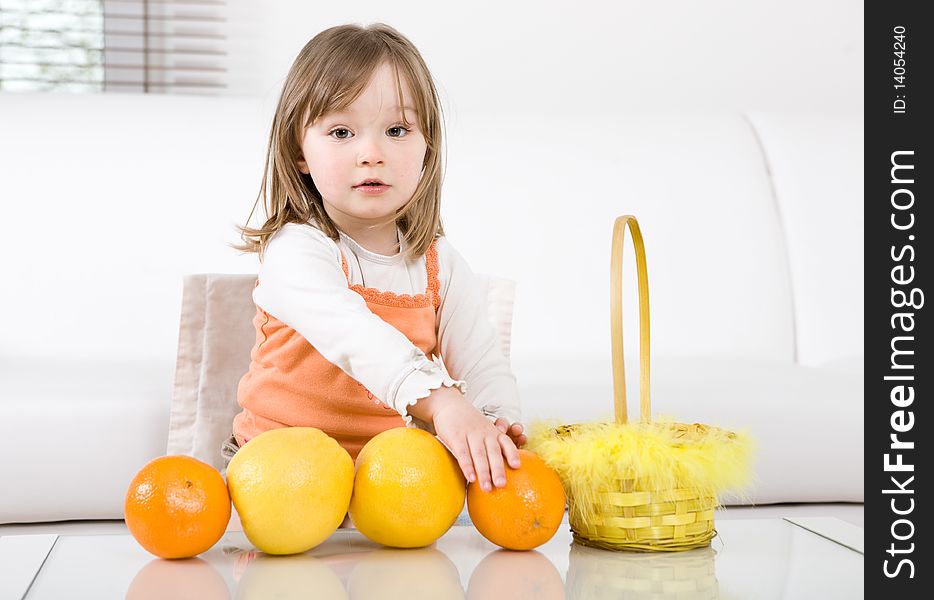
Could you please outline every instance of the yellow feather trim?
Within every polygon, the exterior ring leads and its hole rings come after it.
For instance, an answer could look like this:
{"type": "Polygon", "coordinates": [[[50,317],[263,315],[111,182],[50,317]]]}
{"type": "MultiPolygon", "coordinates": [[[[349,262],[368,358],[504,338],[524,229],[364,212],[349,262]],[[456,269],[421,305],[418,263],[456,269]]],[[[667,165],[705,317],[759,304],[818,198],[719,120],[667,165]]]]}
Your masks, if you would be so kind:
{"type": "Polygon", "coordinates": [[[725,491],[740,492],[752,483],[751,464],[754,446],[751,436],[744,432],[733,432],[711,426],[696,424],[687,425],[667,420],[657,420],[647,423],[593,423],[564,426],[555,421],[538,420],[530,424],[526,449],[536,453],[559,474],[569,498],[572,511],[585,522],[594,518],[594,506],[602,505],[601,493],[643,491],[658,492],[656,501],[663,500],[666,491],[681,489],[696,490],[699,498],[713,498],[719,505],[719,495],[725,491]]]}

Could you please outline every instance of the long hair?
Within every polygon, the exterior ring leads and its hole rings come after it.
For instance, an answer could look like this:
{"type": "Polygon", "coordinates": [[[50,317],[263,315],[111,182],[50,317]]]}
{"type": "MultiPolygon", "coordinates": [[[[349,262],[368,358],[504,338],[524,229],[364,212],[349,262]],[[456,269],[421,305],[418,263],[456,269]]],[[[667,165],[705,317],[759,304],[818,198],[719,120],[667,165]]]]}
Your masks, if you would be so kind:
{"type": "MultiPolygon", "coordinates": [[[[245,226],[236,226],[244,243],[229,245],[238,250],[258,253],[262,261],[267,241],[287,223],[303,223],[314,219],[322,231],[336,242],[339,238],[338,228],[325,211],[321,196],[310,174],[300,173],[296,163],[303,158],[301,144],[304,132],[319,116],[348,107],[357,98],[380,65],[387,60],[394,70],[399,98],[399,107],[403,105],[401,77],[405,77],[412,92],[420,127],[427,144],[422,176],[411,199],[395,213],[394,219],[407,243],[406,259],[423,256],[433,240],[444,234],[440,213],[440,199],[443,174],[441,151],[443,147],[443,115],[438,95],[431,75],[419,52],[409,40],[393,28],[383,23],[376,23],[365,27],[354,24],[336,26],[323,31],[310,40],[298,54],[289,71],[278,102],[270,132],[261,187],[245,226]],[[260,228],[248,226],[261,199],[264,203],[267,219],[260,228]]],[[[403,123],[409,125],[403,110],[403,123]]]]}

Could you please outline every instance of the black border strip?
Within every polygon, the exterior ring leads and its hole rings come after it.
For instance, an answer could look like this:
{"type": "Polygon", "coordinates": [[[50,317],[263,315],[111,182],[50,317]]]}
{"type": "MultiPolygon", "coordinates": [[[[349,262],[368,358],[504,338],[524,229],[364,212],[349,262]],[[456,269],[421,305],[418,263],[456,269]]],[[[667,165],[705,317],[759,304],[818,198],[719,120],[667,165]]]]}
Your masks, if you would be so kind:
{"type": "Polygon", "coordinates": [[[923,557],[929,556],[928,516],[932,510],[920,488],[930,486],[919,454],[929,452],[922,436],[931,434],[931,423],[926,419],[934,375],[934,362],[925,347],[932,334],[923,295],[930,290],[931,202],[932,153],[927,114],[934,107],[930,84],[934,54],[930,19],[921,19],[922,2],[874,2],[865,5],[864,39],[865,143],[864,167],[865,187],[865,439],[865,577],[867,596],[905,599],[929,597],[931,571],[923,557]],[[894,434],[901,446],[892,448],[894,434]],[[897,306],[905,301],[918,306],[897,306]]]}

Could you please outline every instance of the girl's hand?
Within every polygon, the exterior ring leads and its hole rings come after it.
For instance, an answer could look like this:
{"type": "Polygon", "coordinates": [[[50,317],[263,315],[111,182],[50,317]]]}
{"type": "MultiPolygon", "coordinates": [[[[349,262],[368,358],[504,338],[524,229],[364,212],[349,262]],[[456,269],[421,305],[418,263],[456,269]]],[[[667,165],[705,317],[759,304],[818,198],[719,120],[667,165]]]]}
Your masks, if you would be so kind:
{"type": "Polygon", "coordinates": [[[509,435],[516,447],[520,448],[528,442],[527,437],[523,433],[524,429],[522,423],[516,422],[510,426],[508,422],[505,418],[498,418],[494,424],[500,431],[509,435]]]}
{"type": "Polygon", "coordinates": [[[477,480],[485,491],[490,491],[493,485],[505,487],[505,472],[504,455],[513,469],[521,467],[517,447],[527,442],[521,423],[514,423],[508,427],[506,419],[499,419],[493,423],[468,401],[460,391],[453,387],[442,387],[432,391],[429,396],[409,407],[409,413],[432,424],[438,437],[455,457],[469,483],[477,480]]]}
{"type": "MultiPolygon", "coordinates": [[[[484,491],[491,491],[493,485],[500,488],[506,485],[504,455],[513,469],[519,468],[520,463],[517,449],[512,437],[504,430],[494,424],[475,407],[464,399],[438,405],[432,416],[433,424],[436,433],[453,454],[469,483],[477,480],[484,491]]],[[[523,438],[520,427],[517,437],[523,438]]]]}

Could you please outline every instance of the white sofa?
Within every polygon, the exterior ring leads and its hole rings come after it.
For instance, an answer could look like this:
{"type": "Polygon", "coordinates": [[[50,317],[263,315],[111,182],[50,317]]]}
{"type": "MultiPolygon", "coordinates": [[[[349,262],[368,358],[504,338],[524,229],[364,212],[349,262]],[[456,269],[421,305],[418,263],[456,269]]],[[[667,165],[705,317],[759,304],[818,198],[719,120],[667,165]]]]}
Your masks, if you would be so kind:
{"type": "MultiPolygon", "coordinates": [[[[613,218],[624,213],[638,216],[646,241],[652,313],[652,397],[655,413],[751,431],[758,441],[757,486],[737,502],[863,502],[863,441],[862,120],[860,116],[749,113],[486,115],[454,119],[449,125],[443,216],[448,236],[477,270],[516,281],[512,358],[527,421],[553,417],[568,422],[610,417],[612,408],[609,332],[609,248],[613,218]]],[[[273,98],[0,93],[0,185],[8,250],[0,258],[4,280],[0,308],[6,317],[0,341],[0,458],[0,524],[120,518],[127,482],[144,463],[166,451],[183,276],[193,273],[255,273],[258,262],[225,246],[237,240],[232,224],[245,221],[258,190],[273,98]]],[[[633,253],[627,248],[624,306],[631,408],[638,397],[637,328],[633,253]]]]}

